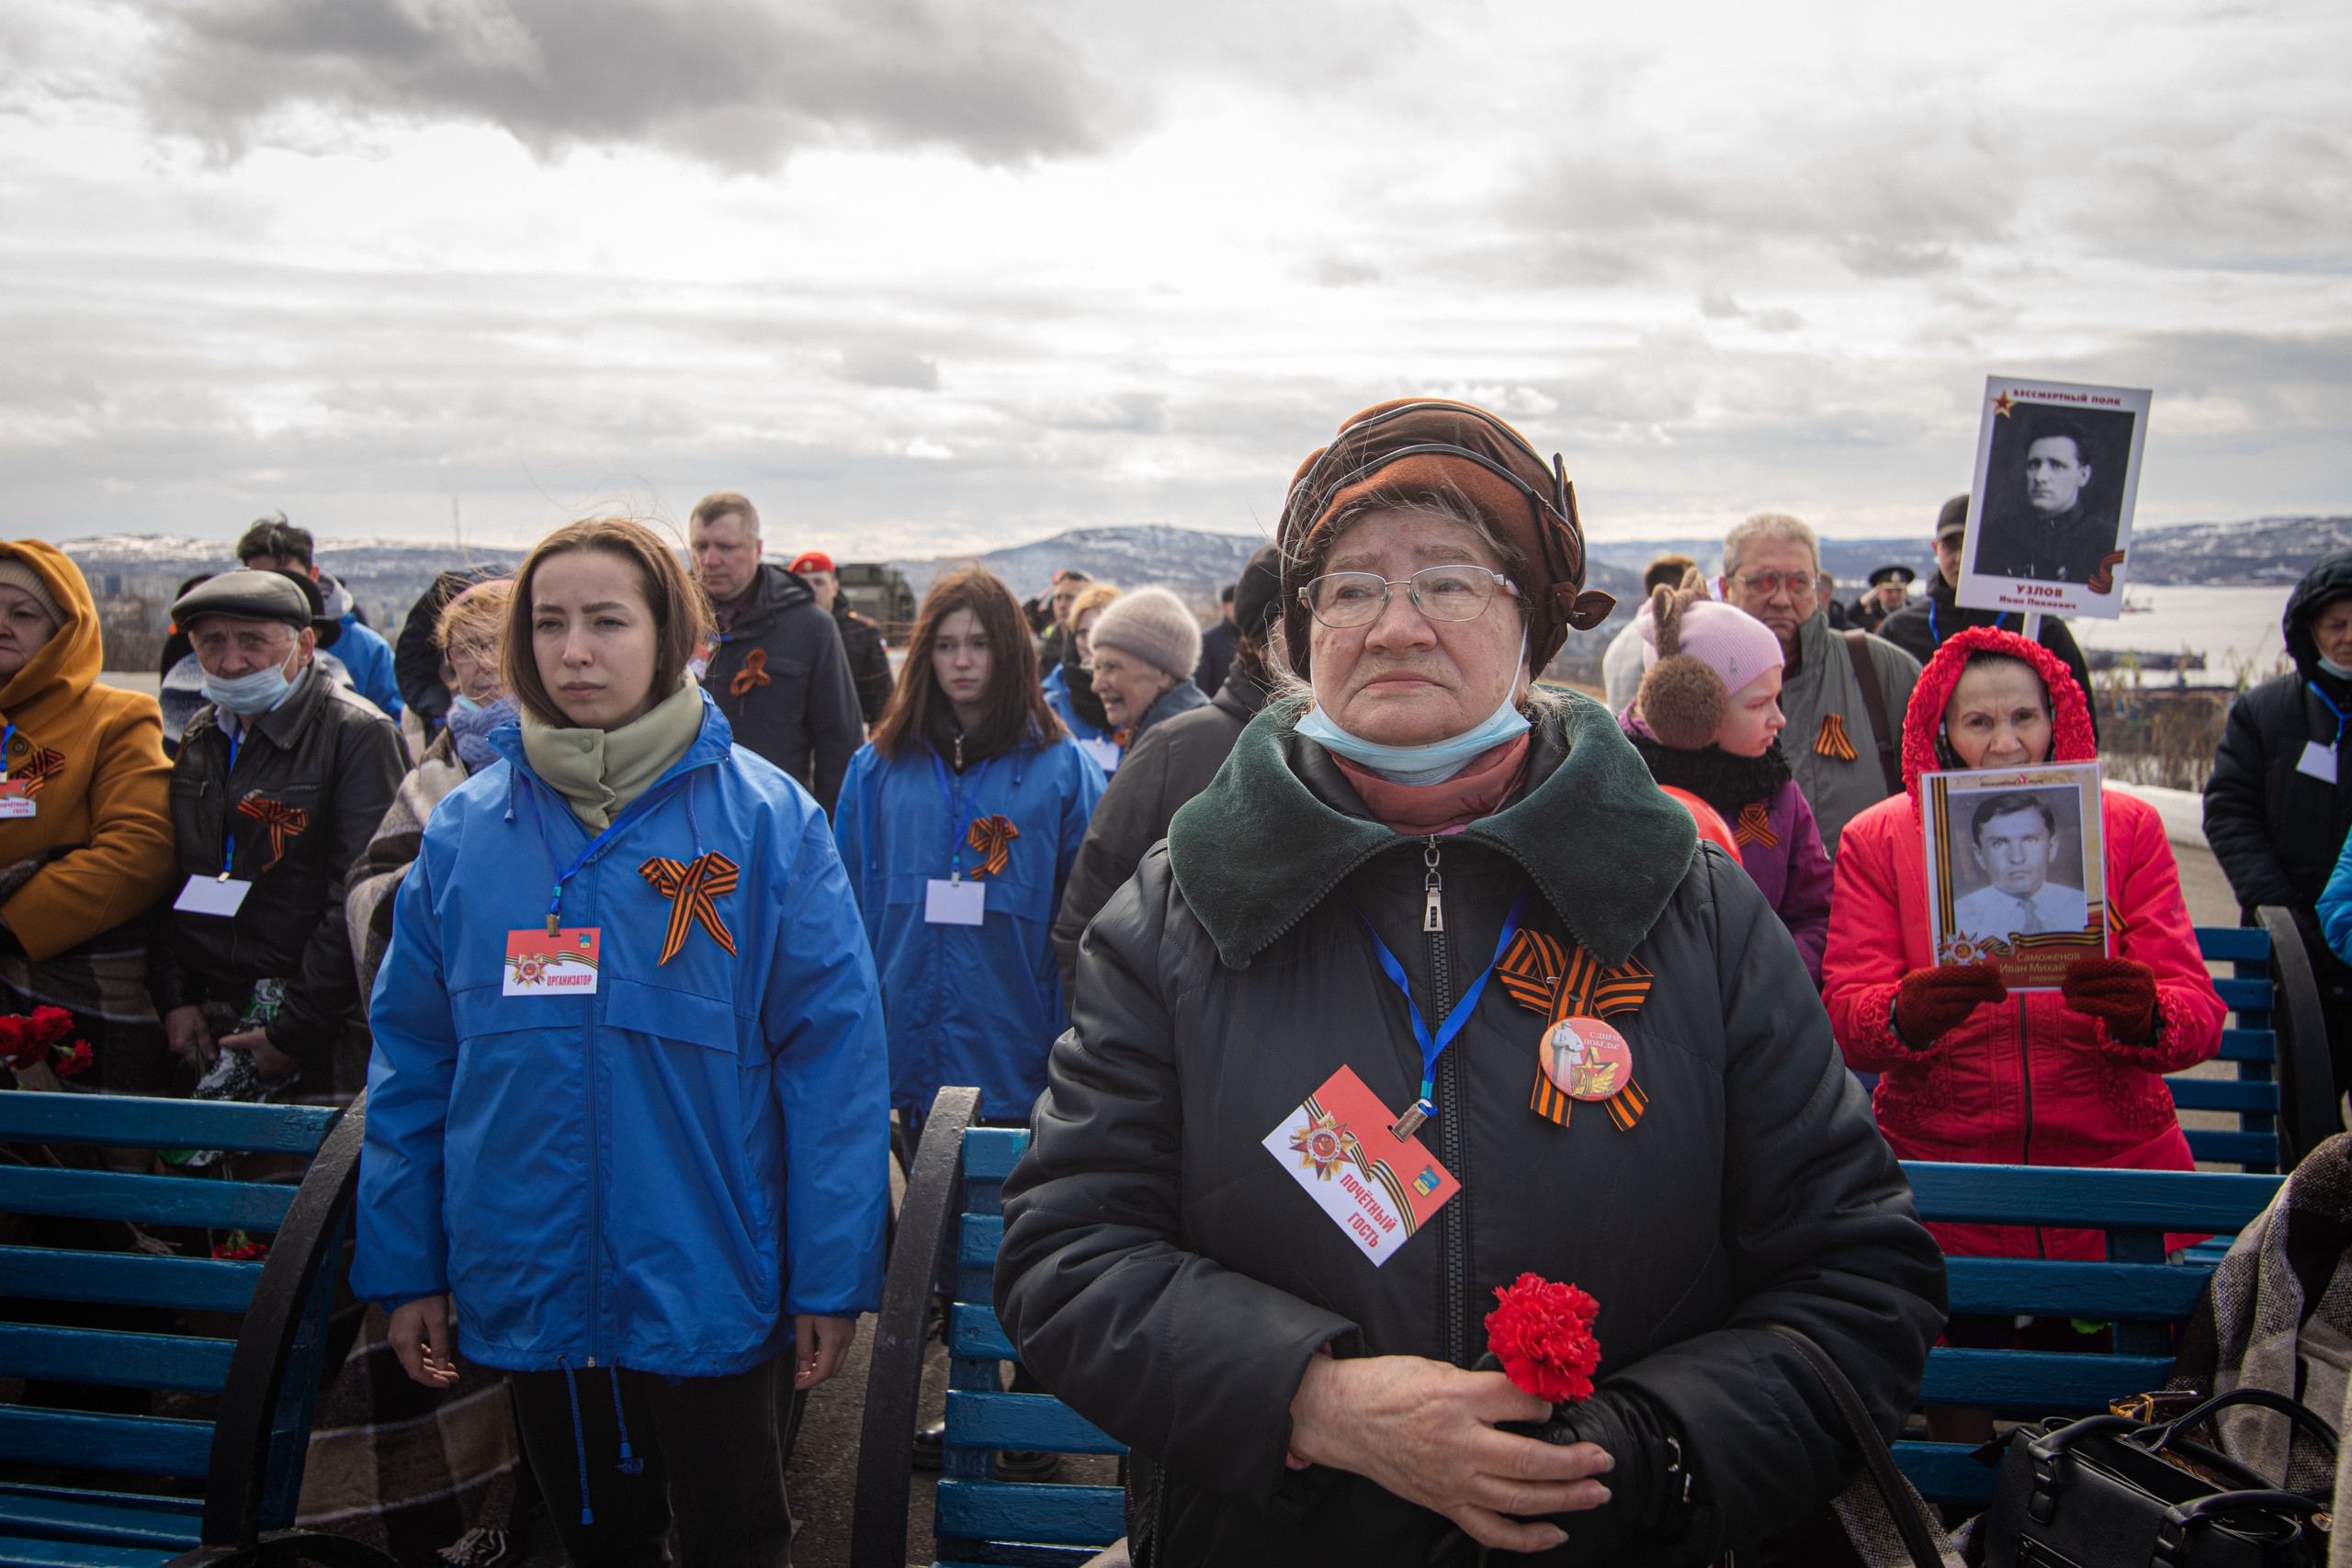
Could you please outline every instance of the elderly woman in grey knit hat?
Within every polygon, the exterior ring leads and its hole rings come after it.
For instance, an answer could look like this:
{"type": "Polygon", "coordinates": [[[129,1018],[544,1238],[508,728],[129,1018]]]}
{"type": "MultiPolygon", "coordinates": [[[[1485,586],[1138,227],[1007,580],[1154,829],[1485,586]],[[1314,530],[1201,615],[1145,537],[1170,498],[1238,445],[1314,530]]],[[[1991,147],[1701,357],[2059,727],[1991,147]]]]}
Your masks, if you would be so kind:
{"type": "Polygon", "coordinates": [[[1102,611],[1090,632],[1091,682],[1122,748],[1130,747],[1152,724],[1206,705],[1208,698],[1190,679],[1201,655],[1202,637],[1196,619],[1177,595],[1164,588],[1147,588],[1125,594],[1102,611]]]}

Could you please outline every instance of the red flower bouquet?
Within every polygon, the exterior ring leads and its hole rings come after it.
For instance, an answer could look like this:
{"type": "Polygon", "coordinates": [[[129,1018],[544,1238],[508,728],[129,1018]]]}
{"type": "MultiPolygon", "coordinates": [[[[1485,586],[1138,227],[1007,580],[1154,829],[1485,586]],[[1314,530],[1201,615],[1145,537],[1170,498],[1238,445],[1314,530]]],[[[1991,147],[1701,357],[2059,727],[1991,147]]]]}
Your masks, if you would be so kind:
{"type": "Polygon", "coordinates": [[[1582,1401],[1593,1393],[1591,1377],[1600,1361],[1600,1348],[1592,1332],[1599,1302],[1574,1285],[1549,1281],[1532,1272],[1521,1274],[1514,1284],[1495,1291],[1500,1305],[1486,1318],[1489,1349],[1517,1388],[1552,1404],[1582,1401]]]}
{"type": "Polygon", "coordinates": [[[72,1015],[64,1009],[45,1006],[35,1009],[29,1016],[16,1015],[0,1017],[0,1061],[19,1073],[47,1064],[58,1074],[71,1077],[86,1067],[91,1058],[90,1047],[83,1041],[67,1042],[74,1030],[72,1015]]]}

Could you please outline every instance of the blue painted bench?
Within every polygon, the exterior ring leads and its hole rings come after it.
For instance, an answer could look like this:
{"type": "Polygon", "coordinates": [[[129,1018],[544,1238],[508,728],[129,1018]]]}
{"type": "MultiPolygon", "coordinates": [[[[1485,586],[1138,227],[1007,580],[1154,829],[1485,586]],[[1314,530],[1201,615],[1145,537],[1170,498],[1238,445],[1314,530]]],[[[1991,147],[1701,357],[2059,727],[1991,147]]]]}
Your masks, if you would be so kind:
{"type": "Polygon", "coordinates": [[[983,1564],[1060,1568],[1083,1562],[1125,1533],[1123,1490],[1117,1486],[1003,1483],[989,1478],[995,1450],[1124,1456],[1125,1448],[1048,1394],[1000,1392],[1000,1363],[1016,1357],[993,1312],[993,1265],[1002,1235],[1000,1188],[1028,1140],[1025,1130],[973,1127],[978,1091],[949,1087],[939,1092],[923,1130],[899,1221],[872,1350],[852,1532],[851,1568],[903,1568],[907,1562],[910,1438],[915,1427],[929,1304],[934,1292],[949,1300],[945,1453],[935,1505],[935,1560],[940,1568],[983,1564]]]}
{"type": "MultiPolygon", "coordinates": [[[[2267,1206],[2285,1179],[2269,1175],[1904,1162],[1920,1215],[1927,1220],[2096,1229],[2107,1232],[2106,1262],[1965,1258],[1947,1259],[1951,1313],[2061,1317],[2114,1324],[2113,1353],[2083,1354],[1938,1348],[1930,1352],[1920,1405],[1985,1409],[2012,1417],[2103,1412],[2114,1399],[2163,1388],[2175,1359],[2173,1326],[2192,1315],[2218,1259],[2218,1251],[2198,1251],[2181,1265],[2165,1263],[2165,1234],[2211,1234],[2226,1242],[2267,1206]]],[[[1905,1441],[1895,1444],[1896,1459],[1921,1494],[1933,1501],[1979,1507],[1989,1502],[1995,1472],[1973,1461],[1973,1445],[1905,1441]]]]}
{"type": "Polygon", "coordinates": [[[202,1499],[96,1488],[0,1482],[0,1568],[213,1568],[306,1561],[358,1568],[391,1568],[390,1560],[355,1541],[292,1529],[342,1246],[349,1227],[364,1121],[362,1103],[344,1111],[18,1090],[0,1092],[0,1145],[211,1149],[307,1157],[300,1186],[0,1163],[0,1213],[272,1235],[266,1258],[254,1261],[0,1246],[0,1296],[243,1316],[237,1338],[0,1323],[0,1376],[219,1395],[216,1420],[0,1406],[0,1461],[203,1482],[202,1499]]]}
{"type": "Polygon", "coordinates": [[[2209,961],[2232,963],[2233,974],[2214,983],[2234,1018],[2224,1031],[2219,1059],[2235,1065],[2235,1079],[2173,1076],[2165,1078],[2177,1109],[2236,1113],[2238,1130],[2188,1129],[2187,1134],[2193,1156],[2200,1162],[2235,1165],[2249,1174],[2290,1169],[2307,1151],[2340,1129],[2324,1024],[2312,973],[2299,929],[2285,908],[2263,908],[2261,925],[2241,928],[2196,928],[2200,954],[2209,961]]]}

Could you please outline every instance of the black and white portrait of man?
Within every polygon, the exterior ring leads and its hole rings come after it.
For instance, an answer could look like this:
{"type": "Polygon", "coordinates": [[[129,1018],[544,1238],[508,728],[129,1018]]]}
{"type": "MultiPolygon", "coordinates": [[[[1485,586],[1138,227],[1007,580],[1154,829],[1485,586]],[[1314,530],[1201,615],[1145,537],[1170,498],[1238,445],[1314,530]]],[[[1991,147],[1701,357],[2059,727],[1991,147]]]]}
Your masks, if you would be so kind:
{"type": "Polygon", "coordinates": [[[2078,802],[2074,791],[2024,790],[1952,795],[1951,823],[1966,850],[1958,858],[1984,885],[1956,898],[1953,909],[1953,932],[1981,939],[2007,939],[2018,935],[2085,931],[2088,919],[2083,875],[2078,802]]]}
{"type": "Polygon", "coordinates": [[[2020,405],[2013,416],[2019,427],[1996,438],[1994,487],[1973,566],[1979,574],[2054,582],[2086,583],[2099,577],[2120,533],[2115,468],[2128,446],[2131,414],[2035,409],[2020,405]],[[2100,427],[2120,422],[2122,441],[2110,443],[2100,427]]]}

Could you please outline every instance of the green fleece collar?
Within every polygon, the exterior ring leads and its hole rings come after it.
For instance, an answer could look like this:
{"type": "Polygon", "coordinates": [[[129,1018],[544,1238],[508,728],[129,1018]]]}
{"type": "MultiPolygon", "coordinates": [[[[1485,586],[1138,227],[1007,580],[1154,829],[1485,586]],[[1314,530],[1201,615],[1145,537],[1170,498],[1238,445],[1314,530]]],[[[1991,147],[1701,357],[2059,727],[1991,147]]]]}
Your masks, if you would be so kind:
{"type": "MultiPolygon", "coordinates": [[[[1563,710],[1538,722],[1555,727],[1566,754],[1553,772],[1513,805],[1466,828],[1463,836],[1492,845],[1523,867],[1572,936],[1607,967],[1623,963],[1655,922],[1684,874],[1697,848],[1696,828],[1687,810],[1658,789],[1639,755],[1605,706],[1577,694],[1564,694],[1563,710]]],[[[1243,967],[1373,856],[1400,840],[1377,822],[1349,817],[1321,802],[1295,774],[1288,759],[1303,702],[1272,703],[1247,726],[1209,788],[1177,810],[1169,832],[1169,855],[1178,886],[1229,967],[1243,967]]]]}

